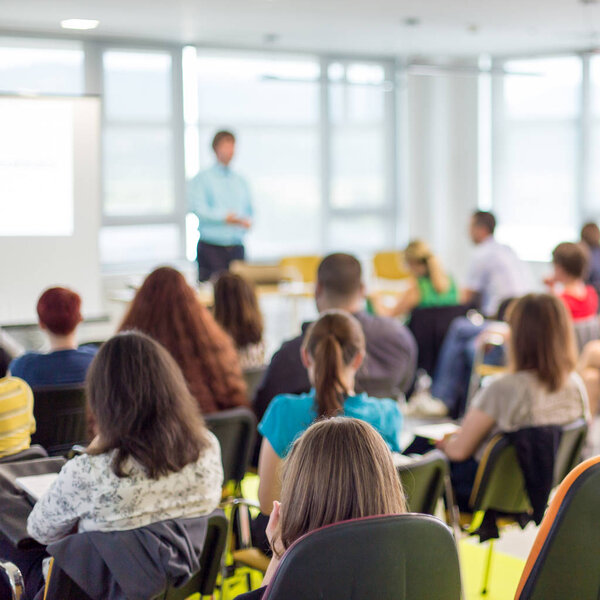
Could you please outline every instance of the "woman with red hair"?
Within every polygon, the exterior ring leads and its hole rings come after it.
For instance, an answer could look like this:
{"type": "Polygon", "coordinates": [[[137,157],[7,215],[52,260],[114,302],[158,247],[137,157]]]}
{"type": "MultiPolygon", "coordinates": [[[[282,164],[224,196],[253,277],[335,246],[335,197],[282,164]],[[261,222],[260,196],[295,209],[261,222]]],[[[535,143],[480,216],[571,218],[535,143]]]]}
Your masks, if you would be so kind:
{"type": "Polygon", "coordinates": [[[23,379],[32,387],[78,383],[83,383],[89,366],[98,350],[92,347],[77,348],[77,327],[82,320],[81,311],[81,297],[75,292],[67,288],[55,287],[45,291],[38,300],[37,309],[40,328],[46,333],[49,339],[51,351],[46,354],[35,352],[29,352],[11,362],[9,368],[11,375],[23,379]]]}
{"type": "Polygon", "coordinates": [[[120,327],[119,331],[136,330],[146,333],[167,348],[182,370],[192,395],[196,398],[204,414],[239,406],[247,406],[246,387],[234,343],[216,322],[210,312],[200,304],[195,292],[188,284],[182,274],[170,267],[161,267],[151,273],[138,291],[120,327]]]}

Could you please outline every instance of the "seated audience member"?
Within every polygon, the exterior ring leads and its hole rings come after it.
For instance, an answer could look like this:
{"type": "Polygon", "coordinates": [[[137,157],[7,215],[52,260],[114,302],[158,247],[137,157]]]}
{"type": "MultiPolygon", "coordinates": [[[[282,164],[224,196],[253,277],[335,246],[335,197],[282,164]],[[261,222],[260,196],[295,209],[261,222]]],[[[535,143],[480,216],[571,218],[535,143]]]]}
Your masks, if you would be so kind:
{"type": "Polygon", "coordinates": [[[581,241],[588,253],[588,267],[585,282],[590,285],[600,294],[600,229],[596,223],[591,222],[585,224],[581,231],[581,241]]]}
{"type": "Polygon", "coordinates": [[[595,340],[587,343],[584,347],[579,358],[577,369],[585,384],[589,400],[590,410],[593,417],[600,411],[600,340],[595,340]]]}
{"type": "Polygon", "coordinates": [[[0,378],[0,457],[12,455],[26,449],[30,446],[31,434],[35,432],[35,420],[33,414],[33,395],[30,387],[21,379],[13,377],[0,378]]]}
{"type": "Polygon", "coordinates": [[[282,394],[274,398],[260,423],[258,428],[263,437],[260,453],[258,471],[260,480],[258,493],[262,512],[267,515],[271,510],[273,501],[279,499],[279,467],[295,439],[317,419],[339,415],[357,418],[368,422],[380,433],[392,451],[400,452],[400,436],[402,424],[402,415],[397,402],[390,399],[377,399],[368,397],[366,393],[355,394],[355,376],[365,356],[365,338],[358,320],[347,313],[337,310],[325,311],[318,320],[310,326],[303,342],[301,353],[303,363],[308,372],[310,381],[313,387],[310,392],[298,395],[282,394]]]}
{"type": "MultiPolygon", "coordinates": [[[[284,464],[281,480],[281,502],[273,502],[267,533],[273,553],[273,557],[262,584],[267,586],[275,573],[283,553],[299,538],[313,530],[342,521],[378,515],[406,513],[404,496],[389,450],[380,435],[369,424],[356,419],[337,417],[317,422],[306,430],[294,444],[284,464]]],[[[238,600],[259,600],[264,594],[266,587],[262,587],[252,592],[238,596],[238,600]]]]}
{"type": "Polygon", "coordinates": [[[459,431],[438,444],[452,462],[452,478],[460,508],[466,510],[477,467],[487,441],[497,432],[512,432],[525,428],[550,425],[564,425],[589,414],[587,395],[580,377],[574,371],[576,359],[573,327],[563,304],[554,296],[546,294],[529,294],[518,300],[511,310],[508,318],[510,329],[509,342],[510,372],[495,379],[476,394],[465,416],[459,431]]]}
{"type": "Polygon", "coordinates": [[[25,349],[4,330],[0,327],[0,377],[4,377],[8,373],[9,367],[11,361],[25,352],[25,349]]]}
{"type": "Polygon", "coordinates": [[[373,296],[372,300],[376,313],[384,316],[395,317],[409,314],[416,307],[423,308],[453,305],[458,304],[458,292],[453,279],[444,271],[440,262],[426,243],[420,240],[416,240],[409,243],[404,252],[404,258],[411,275],[408,284],[408,288],[399,298],[394,307],[387,307],[378,295],[373,296]]]}
{"type": "MultiPolygon", "coordinates": [[[[477,211],[472,215],[470,225],[470,236],[475,248],[467,274],[466,287],[461,293],[461,302],[465,304],[480,303],[482,313],[491,320],[499,320],[498,313],[505,300],[523,295],[530,286],[529,277],[523,264],[509,247],[498,243],[494,237],[496,219],[491,212],[477,211]]],[[[488,321],[475,322],[467,317],[458,317],[451,324],[439,353],[430,393],[420,395],[409,404],[409,412],[416,414],[442,416],[449,413],[455,417],[460,416],[466,399],[477,336],[491,325],[488,321]]]]}
{"type": "MultiPolygon", "coordinates": [[[[39,499],[28,518],[27,529],[32,538],[45,545],[61,539],[74,532],[131,530],[169,519],[190,518],[212,513],[220,501],[223,478],[219,442],[205,427],[196,402],[190,394],[180,369],[165,349],[146,335],[132,332],[117,335],[102,346],[89,371],[86,384],[89,405],[98,433],[85,453],[67,462],[46,494],[39,499]]],[[[41,562],[45,555],[45,551],[16,549],[0,538],[0,556],[16,563],[26,575],[26,587],[30,598],[42,585],[41,562]]]]}
{"type": "Polygon", "coordinates": [[[598,296],[596,290],[590,285],[586,285],[584,279],[587,267],[587,258],[584,250],[578,244],[567,242],[559,244],[552,252],[553,274],[544,281],[549,289],[564,302],[572,318],[575,322],[595,316],[598,311],[598,296]]]}
{"type": "Polygon", "coordinates": [[[120,327],[120,331],[133,330],[144,332],[163,345],[171,354],[181,369],[191,392],[204,414],[241,406],[247,406],[246,387],[233,341],[219,326],[208,309],[201,305],[194,290],[190,287],[181,273],[169,267],[161,267],[150,274],[138,291],[120,327]]]}
{"type": "Polygon", "coordinates": [[[491,317],[497,313],[502,301],[507,298],[518,297],[527,292],[530,287],[529,278],[524,265],[510,247],[497,242],[494,236],[496,225],[496,220],[492,212],[476,211],[471,218],[469,233],[475,247],[467,273],[466,285],[461,294],[461,303],[470,304],[479,298],[482,314],[491,317]]]}
{"type": "MultiPolygon", "coordinates": [[[[361,376],[375,378],[388,378],[405,393],[413,383],[416,366],[417,349],[415,340],[409,330],[395,319],[370,315],[364,311],[364,286],[361,280],[361,266],[358,260],[351,255],[339,253],[324,257],[318,269],[315,296],[317,307],[320,313],[332,309],[344,310],[354,315],[361,325],[366,341],[366,356],[357,376],[359,385],[361,376]]],[[[253,406],[258,419],[262,418],[270,402],[276,395],[285,393],[296,394],[308,392],[311,387],[307,372],[302,363],[300,351],[309,323],[304,323],[300,336],[284,343],[274,355],[263,380],[256,393],[253,406]]]]}
{"type": "Polygon", "coordinates": [[[262,338],[263,334],[263,320],[255,290],[252,285],[239,275],[228,272],[222,272],[214,284],[214,315],[217,322],[232,338],[236,346],[242,370],[260,367],[264,364],[265,354],[265,344],[262,338]]]}
{"type": "Polygon", "coordinates": [[[82,320],[81,311],[81,298],[77,293],[65,288],[56,287],[46,290],[39,299],[37,307],[40,328],[46,333],[49,339],[51,351],[46,354],[35,352],[29,352],[10,362],[9,371],[13,376],[22,378],[32,387],[51,385],[82,383],[96,352],[96,348],[77,346],[77,327],[82,320]]]}

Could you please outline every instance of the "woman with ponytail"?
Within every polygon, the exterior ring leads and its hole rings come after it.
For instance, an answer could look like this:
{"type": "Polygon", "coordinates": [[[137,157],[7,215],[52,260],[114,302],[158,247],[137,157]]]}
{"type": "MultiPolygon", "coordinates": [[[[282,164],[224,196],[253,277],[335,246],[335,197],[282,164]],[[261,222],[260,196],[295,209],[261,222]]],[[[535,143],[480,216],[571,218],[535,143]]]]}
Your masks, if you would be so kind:
{"type": "Polygon", "coordinates": [[[386,306],[377,295],[370,299],[376,313],[383,316],[397,316],[409,314],[414,308],[455,305],[459,303],[458,291],[453,280],[444,270],[439,260],[424,241],[414,239],[407,247],[404,252],[404,259],[411,275],[407,289],[392,307],[386,306]]]}
{"type": "Polygon", "coordinates": [[[338,310],[325,311],[318,320],[311,325],[305,337],[301,351],[302,361],[307,370],[312,387],[311,392],[299,395],[287,394],[275,396],[257,429],[263,436],[258,469],[260,480],[258,495],[263,514],[271,513],[274,501],[279,500],[280,488],[279,470],[294,441],[316,420],[339,416],[351,417],[368,422],[379,432],[392,452],[400,452],[400,435],[403,417],[395,400],[369,398],[366,393],[356,394],[354,389],[355,375],[365,357],[365,341],[362,329],[358,321],[348,313],[338,310]]]}

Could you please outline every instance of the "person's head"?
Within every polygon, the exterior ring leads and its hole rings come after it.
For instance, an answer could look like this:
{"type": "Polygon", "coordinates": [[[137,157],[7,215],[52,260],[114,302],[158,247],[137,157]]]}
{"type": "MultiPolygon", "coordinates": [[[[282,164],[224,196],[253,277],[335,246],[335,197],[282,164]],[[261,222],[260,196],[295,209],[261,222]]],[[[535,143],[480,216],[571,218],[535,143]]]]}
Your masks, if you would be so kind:
{"type": "Polygon", "coordinates": [[[119,330],[139,330],[149,335],[167,348],[181,369],[193,395],[206,410],[218,407],[246,404],[246,390],[236,350],[232,340],[221,328],[207,309],[200,304],[196,292],[186,281],[182,274],[170,267],[161,267],[152,272],[145,280],[135,296],[119,330]]]}
{"type": "Polygon", "coordinates": [[[364,286],[362,282],[362,271],[360,263],[354,256],[342,253],[335,253],[327,256],[322,260],[318,268],[315,295],[318,310],[321,312],[325,310],[335,308],[355,312],[359,309],[364,297],[364,286]]]}
{"type": "Polygon", "coordinates": [[[55,287],[46,290],[39,299],[37,305],[37,311],[40,327],[52,335],[61,337],[70,335],[74,333],[77,327],[82,320],[81,309],[81,299],[79,295],[73,291],[62,287],[55,287]]]}
{"type": "Polygon", "coordinates": [[[238,348],[242,348],[251,344],[256,344],[261,341],[263,330],[263,321],[254,287],[249,282],[239,275],[227,271],[220,274],[214,285],[214,315],[216,320],[232,337],[238,348]]]}
{"type": "Polygon", "coordinates": [[[365,356],[365,338],[360,324],[357,319],[348,313],[340,310],[330,310],[323,313],[318,320],[310,326],[304,338],[301,351],[303,362],[308,371],[310,381],[315,388],[318,412],[318,416],[334,416],[342,410],[345,397],[354,390],[354,377],[365,356]]]}
{"type": "Polygon", "coordinates": [[[561,387],[569,373],[576,367],[576,353],[573,327],[565,306],[556,296],[548,294],[528,294],[512,304],[507,316],[511,331],[509,348],[513,372],[533,371],[541,382],[551,391],[555,391],[561,387]]]}
{"type": "Polygon", "coordinates": [[[407,266],[412,273],[417,277],[425,277],[429,276],[429,268],[428,263],[433,258],[433,254],[427,243],[421,240],[413,240],[408,245],[404,251],[404,258],[407,266]]]}
{"type": "Polygon", "coordinates": [[[236,140],[234,134],[229,131],[223,130],[218,132],[213,136],[212,148],[218,161],[225,166],[229,165],[235,153],[235,144],[236,140]]]}
{"type": "Polygon", "coordinates": [[[472,214],[470,225],[469,233],[472,241],[475,245],[481,243],[493,235],[496,227],[496,221],[495,217],[491,212],[483,211],[477,211],[472,214]]]}
{"type": "Polygon", "coordinates": [[[195,462],[207,444],[206,431],[197,404],[190,393],[180,369],[165,348],[144,334],[137,332],[127,332],[115,336],[101,346],[89,369],[86,380],[86,392],[90,410],[99,435],[99,445],[96,454],[116,450],[112,464],[113,471],[119,476],[126,475],[125,462],[130,457],[142,465],[148,476],[155,479],[180,470],[189,463],[195,462]]]}
{"type": "Polygon", "coordinates": [[[588,222],[582,227],[581,234],[581,240],[591,248],[595,248],[600,246],[600,229],[596,223],[592,222],[588,222]]]}
{"type": "Polygon", "coordinates": [[[284,550],[301,536],[315,529],[341,521],[371,516],[406,513],[406,505],[400,481],[393,463],[391,453],[380,434],[368,423],[356,419],[337,417],[316,422],[295,442],[284,464],[282,478],[279,538],[284,550]]]}
{"type": "Polygon", "coordinates": [[[559,282],[564,283],[568,283],[574,280],[584,279],[587,267],[587,257],[585,252],[581,246],[577,244],[569,242],[564,242],[555,247],[552,253],[552,259],[554,270],[554,279],[559,282]]]}

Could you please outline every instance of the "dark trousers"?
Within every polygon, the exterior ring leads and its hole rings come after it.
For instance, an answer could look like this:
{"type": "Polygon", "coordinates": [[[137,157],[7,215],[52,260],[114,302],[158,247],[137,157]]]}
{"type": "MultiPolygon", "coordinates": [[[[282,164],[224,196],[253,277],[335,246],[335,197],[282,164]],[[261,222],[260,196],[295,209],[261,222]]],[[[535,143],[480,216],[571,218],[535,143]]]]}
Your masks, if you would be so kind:
{"type": "Polygon", "coordinates": [[[245,254],[244,245],[221,246],[204,242],[200,239],[197,249],[198,277],[199,281],[207,281],[214,275],[218,274],[219,272],[228,270],[231,262],[235,260],[244,260],[245,254]]]}
{"type": "MultiPolygon", "coordinates": [[[[48,556],[44,547],[40,546],[35,548],[25,550],[16,548],[4,535],[0,534],[0,559],[14,563],[22,573],[25,584],[25,593],[22,597],[23,600],[32,600],[38,592],[44,585],[42,570],[42,562],[44,558],[48,556]]],[[[9,598],[8,591],[8,584],[0,579],[0,598],[9,598]]]]}

